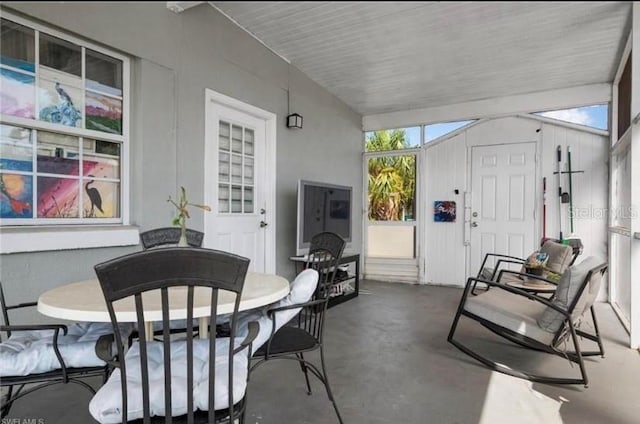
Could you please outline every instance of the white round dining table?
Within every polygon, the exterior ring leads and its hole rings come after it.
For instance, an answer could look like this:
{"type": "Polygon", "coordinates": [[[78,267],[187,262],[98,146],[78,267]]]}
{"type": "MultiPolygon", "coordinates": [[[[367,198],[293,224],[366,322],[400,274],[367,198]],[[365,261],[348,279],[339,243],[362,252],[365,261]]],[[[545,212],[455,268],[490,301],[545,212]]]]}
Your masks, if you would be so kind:
{"type": "MultiPolygon", "coordinates": [[[[37,305],[38,312],[50,317],[73,321],[110,322],[110,318],[99,281],[95,278],[71,283],[48,290],[39,297],[37,305]]],[[[289,293],[289,281],[279,275],[247,272],[239,306],[240,311],[261,307],[278,301],[289,293]]],[[[160,290],[144,292],[142,297],[146,334],[150,336],[153,321],[162,321],[162,312],[160,290]]],[[[208,337],[202,329],[207,327],[207,320],[211,310],[211,289],[197,286],[194,291],[194,301],[193,318],[200,318],[200,338],[208,337]]],[[[172,287],[168,289],[169,295],[169,316],[170,320],[187,319],[187,287],[172,287]]],[[[114,302],[114,311],[119,322],[137,322],[134,297],[129,297],[114,302]]],[[[217,314],[221,315],[233,312],[235,296],[231,291],[219,290],[217,314]]]]}

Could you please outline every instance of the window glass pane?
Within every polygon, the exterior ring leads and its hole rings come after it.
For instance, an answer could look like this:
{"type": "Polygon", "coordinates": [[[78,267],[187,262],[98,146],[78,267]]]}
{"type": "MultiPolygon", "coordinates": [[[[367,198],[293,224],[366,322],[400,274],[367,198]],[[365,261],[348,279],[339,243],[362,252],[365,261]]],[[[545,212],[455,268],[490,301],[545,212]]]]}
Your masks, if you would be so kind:
{"type": "Polygon", "coordinates": [[[83,201],[83,216],[86,218],[114,218],[120,216],[119,204],[120,194],[120,184],[118,183],[93,180],[83,180],[85,193],[83,201]]]}
{"type": "Polygon", "coordinates": [[[0,63],[9,66],[31,72],[35,72],[35,45],[34,30],[7,20],[1,18],[0,28],[2,40],[0,44],[0,63]]]}
{"type": "Polygon", "coordinates": [[[86,128],[88,129],[106,132],[114,134],[122,134],[122,101],[117,99],[100,94],[87,91],[86,96],[85,116],[86,118],[86,128]]]}
{"type": "Polygon", "coordinates": [[[33,218],[32,204],[33,190],[33,177],[29,175],[21,175],[9,173],[0,173],[0,218],[33,218]]]}
{"type": "Polygon", "coordinates": [[[551,111],[539,112],[534,114],[558,120],[586,126],[598,129],[607,130],[608,128],[608,105],[602,104],[603,105],[598,105],[551,111]]]}
{"type": "Polygon", "coordinates": [[[218,208],[218,212],[223,213],[227,213],[231,210],[229,209],[230,205],[230,199],[229,186],[225,184],[220,184],[218,190],[218,197],[219,201],[218,208]]]}
{"type": "Polygon", "coordinates": [[[32,153],[31,130],[2,124],[0,127],[0,170],[5,170],[32,171],[32,153]]]}
{"type": "Polygon", "coordinates": [[[82,68],[81,53],[81,47],[74,44],[52,36],[41,32],[39,38],[39,45],[40,65],[42,65],[80,77],[82,68]]]}
{"type": "Polygon", "coordinates": [[[39,131],[37,145],[37,169],[38,173],[48,173],[72,176],[79,176],[79,138],[77,137],[58,134],[43,131],[39,131]]]}
{"type": "Polygon", "coordinates": [[[365,133],[366,145],[365,147],[367,152],[382,151],[397,150],[418,147],[420,146],[420,127],[408,127],[410,128],[382,130],[365,133]]]}
{"type": "Polygon", "coordinates": [[[2,68],[0,71],[0,109],[1,113],[9,115],[32,119],[35,117],[35,77],[31,75],[2,68]]]}
{"type": "Polygon", "coordinates": [[[66,178],[38,177],[38,186],[37,190],[38,200],[38,207],[37,218],[75,218],[79,217],[79,183],[78,179],[72,178],[70,179],[66,178]]]}
{"type": "Polygon", "coordinates": [[[39,88],[39,112],[38,116],[40,120],[69,126],[80,127],[82,123],[82,117],[81,113],[83,102],[83,93],[80,87],[80,78],[68,77],[56,71],[48,71],[44,70],[40,73],[39,88]]]}
{"type": "Polygon", "coordinates": [[[86,88],[117,96],[122,96],[122,61],[102,54],[86,48],[85,53],[86,88]]]}
{"type": "Polygon", "coordinates": [[[84,139],[83,146],[83,175],[91,177],[120,179],[120,145],[117,143],[88,139],[84,139]]]}
{"type": "Polygon", "coordinates": [[[368,159],[368,196],[369,200],[368,211],[368,220],[379,221],[415,221],[416,166],[416,160],[415,155],[395,155],[368,159]]]}
{"type": "Polygon", "coordinates": [[[474,120],[468,120],[464,121],[460,121],[441,123],[431,124],[425,126],[425,143],[427,143],[457,130],[476,121],[474,120]]]}

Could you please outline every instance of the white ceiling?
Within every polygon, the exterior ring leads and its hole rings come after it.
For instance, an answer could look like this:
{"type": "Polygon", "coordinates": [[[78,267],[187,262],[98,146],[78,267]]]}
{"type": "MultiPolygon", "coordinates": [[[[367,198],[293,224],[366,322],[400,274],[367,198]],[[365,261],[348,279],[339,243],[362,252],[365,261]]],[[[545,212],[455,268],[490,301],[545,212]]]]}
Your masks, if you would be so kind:
{"type": "Polygon", "coordinates": [[[630,23],[631,2],[210,2],[270,48],[358,112],[365,115],[428,107],[612,81],[630,23]]]}

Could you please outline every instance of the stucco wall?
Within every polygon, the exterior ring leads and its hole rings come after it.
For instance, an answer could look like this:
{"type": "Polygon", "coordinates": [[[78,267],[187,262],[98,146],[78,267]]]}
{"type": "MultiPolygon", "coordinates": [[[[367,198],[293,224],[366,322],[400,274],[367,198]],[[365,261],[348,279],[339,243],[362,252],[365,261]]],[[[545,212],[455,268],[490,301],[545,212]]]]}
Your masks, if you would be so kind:
{"type": "MultiPolygon", "coordinates": [[[[3,8],[132,56],[131,185],[131,223],[143,230],[169,224],[173,211],[165,199],[181,185],[187,187],[194,199],[204,191],[204,170],[205,88],[209,88],[278,115],[277,144],[276,206],[277,210],[276,271],[288,277],[293,275],[293,267],[287,258],[295,252],[296,210],[296,186],[298,178],[352,186],[354,190],[353,249],[359,250],[361,243],[362,178],[361,173],[361,116],[265,47],[206,3],[177,15],[166,8],[166,2],[144,3],[140,2],[96,3],[83,2],[49,3],[3,2],[3,8]],[[304,129],[295,131],[285,128],[284,121],[287,111],[286,87],[290,87],[292,107],[304,117],[304,129]]],[[[42,291],[69,281],[94,277],[93,265],[102,260],[140,249],[136,247],[92,249],[2,255],[0,277],[11,302],[36,299],[42,291]]],[[[203,229],[202,211],[193,212],[189,227],[203,229]]]]}

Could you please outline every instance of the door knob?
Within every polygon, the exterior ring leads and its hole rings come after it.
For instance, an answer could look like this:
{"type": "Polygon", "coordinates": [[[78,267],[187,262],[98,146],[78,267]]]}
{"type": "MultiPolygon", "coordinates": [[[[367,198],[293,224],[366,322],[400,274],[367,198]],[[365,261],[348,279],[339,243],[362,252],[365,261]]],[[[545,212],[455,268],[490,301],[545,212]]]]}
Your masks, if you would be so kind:
{"type": "Polygon", "coordinates": [[[475,222],[471,222],[471,227],[478,227],[478,223],[474,221],[475,222]]]}
{"type": "Polygon", "coordinates": [[[264,221],[260,221],[260,227],[263,228],[267,226],[269,224],[264,221]]]}

